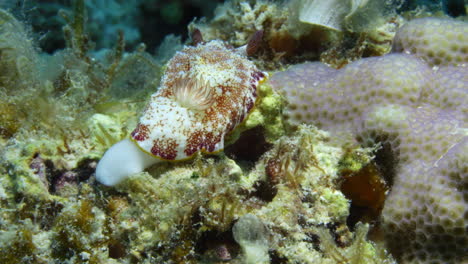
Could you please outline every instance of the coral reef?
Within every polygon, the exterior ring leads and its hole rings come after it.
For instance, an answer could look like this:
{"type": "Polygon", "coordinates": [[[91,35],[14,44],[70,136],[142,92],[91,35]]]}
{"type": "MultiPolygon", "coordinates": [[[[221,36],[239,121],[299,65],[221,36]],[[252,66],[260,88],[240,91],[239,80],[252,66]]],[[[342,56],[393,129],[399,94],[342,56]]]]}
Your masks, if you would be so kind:
{"type": "Polygon", "coordinates": [[[289,103],[283,112],[292,126],[304,123],[312,123],[338,134],[350,131],[363,145],[371,146],[381,143],[381,148],[376,153],[376,161],[392,187],[382,212],[382,225],[389,245],[396,257],[404,263],[461,263],[467,243],[466,230],[466,188],[463,184],[466,179],[466,156],[461,154],[463,146],[466,153],[466,108],[465,104],[468,72],[465,66],[466,44],[461,40],[468,27],[466,22],[431,18],[414,20],[407,23],[396,35],[395,52],[402,50],[413,55],[395,53],[379,57],[362,59],[337,70],[316,62],[299,65],[272,76],[269,82],[277,90],[281,91],[289,103]],[[427,33],[438,30],[443,36],[429,40],[427,33]],[[428,65],[415,55],[427,61],[428,65]],[[431,69],[434,64],[440,66],[431,69]]]}
{"type": "MultiPolygon", "coordinates": [[[[333,179],[338,178],[337,168],[342,152],[340,147],[327,145],[326,133],[305,126],[300,134],[274,141],[285,134],[279,114],[282,103],[279,96],[267,85],[259,85],[256,106],[238,130],[228,136],[232,145],[242,132],[261,126],[274,150],[259,161],[260,152],[255,158],[255,167],[224,157],[196,157],[195,161],[175,164],[165,163],[133,176],[115,189],[109,189],[95,182],[96,165],[104,150],[128,135],[137,124],[137,114],[144,107],[140,99],[148,95],[159,80],[163,59],[156,59],[144,51],[143,46],[131,53],[125,53],[124,39],[120,37],[114,49],[98,60],[90,55],[92,47],[87,40],[83,2],[78,0],[64,30],[68,48],[53,55],[41,54],[35,47],[23,25],[8,13],[3,11],[0,37],[2,45],[2,92],[6,101],[0,108],[2,113],[2,129],[0,171],[0,263],[49,263],[56,262],[79,263],[117,263],[128,262],[151,263],[188,263],[228,261],[239,264],[260,255],[265,262],[279,258],[294,264],[304,257],[295,250],[297,243],[317,260],[336,261],[327,252],[342,252],[326,234],[322,239],[329,246],[321,249],[317,238],[321,230],[335,234],[335,226],[341,226],[340,237],[351,243],[350,232],[344,224],[350,206],[333,179]],[[261,242],[248,241],[232,227],[241,225],[251,214],[264,229],[258,230],[261,242]],[[300,151],[298,144],[311,146],[307,152],[300,151]],[[284,159],[288,161],[275,170],[277,161],[284,159]],[[285,240],[290,249],[282,247],[285,240]],[[291,211],[280,208],[297,208],[291,211]],[[297,180],[294,173],[302,175],[297,180]],[[307,225],[306,232],[301,225],[307,225]]],[[[388,255],[378,253],[380,247],[365,240],[365,231],[357,238],[359,245],[365,245],[367,257],[391,259],[388,255]]],[[[341,253],[342,258],[361,254],[362,248],[350,249],[341,253]]]]}
{"type": "Polygon", "coordinates": [[[326,27],[341,31],[345,29],[352,32],[371,30],[378,25],[385,23],[387,17],[394,16],[396,7],[400,6],[402,1],[398,0],[386,1],[379,0],[371,1],[339,1],[333,0],[325,2],[314,0],[300,0],[299,3],[300,8],[299,15],[299,21],[306,23],[326,27]]]}
{"type": "MultiPolygon", "coordinates": [[[[158,37],[154,26],[161,18],[180,27],[189,24],[182,6],[210,6],[214,1],[175,1],[158,5],[162,1],[105,1],[116,6],[137,7],[146,14],[141,39],[163,41],[154,56],[146,52],[146,45],[130,41],[114,26],[121,23],[128,31],[143,26],[134,21],[109,21],[100,40],[95,31],[100,11],[109,18],[122,16],[114,10],[89,10],[89,6],[103,4],[77,0],[59,15],[65,20],[52,20],[64,31],[58,37],[57,25],[49,33],[65,42],[64,50],[52,43],[53,56],[40,49],[51,38],[35,39],[38,34],[18,14],[0,10],[0,236],[0,263],[317,263],[354,263],[463,262],[466,245],[466,159],[467,79],[464,42],[455,44],[456,56],[441,38],[436,38],[430,49],[424,45],[435,19],[411,21],[398,32],[393,55],[360,59],[389,52],[395,28],[403,19],[397,15],[386,17],[379,26],[372,25],[359,32],[348,29],[338,32],[300,22],[298,1],[283,3],[268,1],[227,1],[221,4],[212,20],[193,20],[189,27],[192,38],[184,42],[177,36],[158,37]],[[175,89],[159,90],[200,115],[219,97],[203,89],[208,75],[247,88],[245,94],[232,91],[221,99],[226,106],[235,101],[241,105],[236,114],[211,115],[224,120],[225,151],[211,152],[221,146],[196,145],[210,154],[194,150],[191,160],[172,162],[160,160],[158,164],[133,173],[118,185],[107,187],[100,183],[97,171],[105,150],[112,146],[129,143],[135,152],[150,157],[129,139],[133,130],[144,122],[137,117],[145,110],[145,102],[160,84],[164,87],[172,80],[162,76],[165,71],[177,80],[175,89]],[[204,68],[196,78],[202,84],[186,80],[179,67],[204,68]],[[309,59],[320,60],[338,69],[315,62],[284,68],[309,59]],[[415,28],[421,41],[412,42],[407,29],[415,28]],[[229,57],[242,72],[231,71],[231,64],[216,58],[229,57]],[[207,47],[208,52],[195,53],[207,47]]],[[[51,6],[45,18],[62,7],[50,1],[29,12],[51,6]]],[[[458,30],[464,31],[465,22],[441,21],[438,26],[457,24],[458,30]]],[[[162,125],[167,136],[182,127],[162,125]]],[[[437,29],[448,41],[452,27],[437,29]]],[[[128,159],[120,161],[109,158],[117,171],[128,159]]],[[[11,3],[0,3],[12,10],[19,10],[11,3]]],[[[143,136],[141,128],[133,136],[143,136]]]]}
{"type": "MultiPolygon", "coordinates": [[[[244,2],[240,1],[227,1],[215,10],[215,17],[209,22],[202,20],[192,22],[189,26],[189,30],[199,29],[208,40],[215,39],[221,39],[235,46],[244,45],[247,41],[256,31],[263,30],[263,42],[260,46],[260,53],[254,58],[259,58],[256,63],[267,69],[273,70],[277,69],[285,64],[296,63],[307,60],[314,60],[321,59],[331,64],[342,65],[350,60],[359,58],[366,54],[375,55],[381,55],[390,50],[391,42],[396,29],[395,6],[383,8],[386,15],[376,23],[363,23],[368,26],[363,33],[346,30],[340,32],[324,27],[301,22],[299,18],[306,1],[290,1],[287,5],[269,1],[244,2]]],[[[368,14],[357,16],[361,19],[351,22],[357,25],[370,16],[368,14]]],[[[362,9],[374,14],[381,13],[369,11],[367,7],[362,9]]],[[[381,1],[377,1],[381,4],[386,5],[381,1]]]]}
{"type": "MultiPolygon", "coordinates": [[[[196,157],[194,162],[160,164],[142,173],[134,175],[112,190],[95,184],[94,177],[83,179],[74,186],[76,192],[67,196],[58,196],[43,188],[43,183],[38,179],[27,184],[28,188],[36,186],[38,193],[19,189],[16,193],[25,199],[15,203],[6,195],[1,196],[2,212],[0,256],[1,263],[66,261],[72,263],[118,263],[127,262],[152,263],[214,263],[227,260],[231,263],[273,263],[279,259],[286,263],[309,262],[335,263],[344,260],[353,260],[357,263],[395,263],[380,246],[366,240],[367,229],[360,230],[354,239],[345,224],[349,206],[348,200],[337,190],[338,167],[343,153],[342,148],[329,145],[329,135],[312,127],[303,126],[293,137],[283,137],[250,171],[225,157],[196,157]],[[338,237],[343,243],[339,248],[332,237],[338,237]]],[[[2,176],[2,188],[12,188],[6,183],[13,178],[2,176]]],[[[36,157],[33,167],[38,168],[44,161],[36,157]]],[[[23,173],[16,170],[13,175],[25,174],[32,175],[31,171],[24,169],[23,173]]],[[[45,177],[49,174],[46,161],[45,177]]]]}

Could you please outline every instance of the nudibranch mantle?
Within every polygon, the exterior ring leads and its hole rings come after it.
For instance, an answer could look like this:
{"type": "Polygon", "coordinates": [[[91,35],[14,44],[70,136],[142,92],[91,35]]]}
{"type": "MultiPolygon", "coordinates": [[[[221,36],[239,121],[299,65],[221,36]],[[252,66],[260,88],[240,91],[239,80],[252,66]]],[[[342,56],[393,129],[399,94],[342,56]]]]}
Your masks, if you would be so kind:
{"type": "Polygon", "coordinates": [[[230,48],[220,41],[213,40],[204,44],[200,44],[195,47],[189,46],[180,51],[169,61],[159,89],[151,98],[136,128],[131,134],[132,140],[145,152],[163,160],[181,160],[189,158],[199,151],[211,153],[224,149],[224,136],[242,122],[254,105],[257,96],[256,91],[257,85],[266,77],[266,73],[259,71],[255,65],[242,54],[242,49],[237,50],[230,48]]]}

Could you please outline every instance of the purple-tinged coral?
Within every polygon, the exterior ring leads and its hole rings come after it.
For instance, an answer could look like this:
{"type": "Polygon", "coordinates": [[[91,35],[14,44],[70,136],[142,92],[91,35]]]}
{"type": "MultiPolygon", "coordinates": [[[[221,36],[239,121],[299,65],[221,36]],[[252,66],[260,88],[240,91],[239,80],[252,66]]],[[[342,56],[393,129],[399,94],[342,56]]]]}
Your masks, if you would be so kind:
{"type": "Polygon", "coordinates": [[[458,142],[449,146],[448,150],[434,162],[415,161],[404,165],[399,171],[398,181],[394,184],[400,187],[393,189],[391,194],[382,213],[386,239],[391,250],[403,263],[462,263],[466,254],[466,249],[468,245],[468,239],[466,229],[467,224],[466,220],[467,210],[466,198],[467,194],[467,166],[468,162],[467,149],[468,138],[466,136],[458,142]]]}
{"type": "Polygon", "coordinates": [[[465,229],[467,208],[466,203],[463,199],[467,191],[463,183],[467,181],[466,166],[468,159],[466,152],[467,135],[463,128],[464,123],[460,120],[455,112],[437,109],[430,105],[423,105],[417,108],[392,105],[378,107],[369,111],[364,118],[361,137],[366,138],[376,137],[385,138],[381,143],[390,145],[391,150],[398,158],[398,163],[392,191],[386,201],[382,214],[383,226],[388,243],[394,254],[405,263],[417,260],[422,263],[429,260],[438,261],[442,263],[458,263],[461,259],[462,253],[467,245],[465,229]],[[445,245],[450,245],[449,250],[444,249],[445,245]]]}
{"type": "Polygon", "coordinates": [[[460,141],[466,133],[464,129],[464,122],[460,120],[460,115],[453,111],[441,110],[430,105],[423,104],[415,108],[399,105],[382,105],[369,108],[357,124],[357,135],[364,140],[368,139],[372,140],[376,137],[385,138],[384,143],[391,144],[392,151],[397,155],[399,163],[404,164],[415,162],[433,163],[446,152],[449,147],[460,141]]]}
{"type": "Polygon", "coordinates": [[[440,108],[458,112],[461,114],[465,122],[468,121],[468,111],[466,104],[468,101],[468,67],[445,66],[440,68],[434,72],[434,84],[430,86],[425,96],[428,96],[422,100],[440,108]]]}
{"type": "Polygon", "coordinates": [[[408,55],[400,54],[392,54],[387,56],[367,58],[351,63],[341,70],[336,70],[318,62],[308,63],[291,67],[288,71],[278,73],[272,76],[270,84],[282,93],[289,100],[284,112],[285,116],[293,126],[303,123],[313,123],[323,128],[334,131],[353,127],[365,111],[372,105],[390,104],[415,105],[418,101],[422,90],[432,86],[432,72],[430,68],[418,59],[408,55]],[[409,76],[408,72],[413,72],[409,76]]]}
{"type": "Polygon", "coordinates": [[[392,176],[393,185],[382,212],[382,224],[387,242],[395,255],[403,263],[462,263],[468,245],[466,229],[467,224],[467,170],[468,158],[466,121],[467,117],[466,103],[468,84],[466,33],[467,23],[450,20],[425,19],[407,23],[396,36],[394,51],[403,51],[408,54],[395,53],[375,58],[367,58],[351,63],[338,71],[319,63],[308,63],[292,67],[271,77],[270,84],[287,98],[288,104],[283,113],[293,126],[303,123],[312,123],[336,133],[346,131],[350,132],[365,145],[381,144],[386,152],[388,162],[392,162],[391,169],[385,168],[387,176],[392,176]],[[433,32],[439,32],[440,36],[429,39],[433,32]]]}
{"type": "Polygon", "coordinates": [[[444,65],[462,65],[468,63],[468,23],[461,21],[450,19],[430,18],[414,19],[402,26],[398,31],[393,44],[393,51],[398,52],[403,52],[414,55],[423,59],[431,66],[444,65]]]}

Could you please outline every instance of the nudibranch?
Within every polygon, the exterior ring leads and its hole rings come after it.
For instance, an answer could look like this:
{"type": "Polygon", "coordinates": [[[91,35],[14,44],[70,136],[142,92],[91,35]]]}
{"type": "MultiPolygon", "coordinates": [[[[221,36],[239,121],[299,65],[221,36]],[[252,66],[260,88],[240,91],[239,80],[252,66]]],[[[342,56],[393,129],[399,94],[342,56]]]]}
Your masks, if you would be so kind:
{"type": "Polygon", "coordinates": [[[214,153],[223,150],[225,136],[243,121],[254,105],[257,97],[256,90],[259,83],[266,77],[266,73],[259,70],[246,56],[246,47],[235,49],[231,48],[221,41],[213,40],[206,43],[200,43],[196,46],[187,46],[177,53],[168,63],[159,88],[157,92],[151,96],[150,100],[130,138],[122,141],[111,147],[103,156],[96,169],[96,177],[98,181],[106,185],[115,185],[132,174],[143,171],[147,167],[161,160],[175,161],[189,159],[197,152],[214,153]]]}

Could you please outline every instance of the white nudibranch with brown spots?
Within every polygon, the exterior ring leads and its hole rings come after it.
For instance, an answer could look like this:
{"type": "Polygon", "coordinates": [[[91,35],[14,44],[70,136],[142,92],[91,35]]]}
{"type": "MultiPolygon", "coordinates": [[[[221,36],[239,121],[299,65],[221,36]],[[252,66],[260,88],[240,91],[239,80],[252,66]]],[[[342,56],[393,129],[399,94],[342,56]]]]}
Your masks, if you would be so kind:
{"type": "Polygon", "coordinates": [[[224,136],[242,122],[254,105],[257,96],[256,91],[257,85],[265,78],[266,74],[258,70],[256,66],[246,58],[245,48],[233,49],[220,41],[214,40],[206,43],[200,43],[196,47],[188,46],[179,52],[169,61],[159,89],[151,98],[137,125],[136,129],[131,133],[131,138],[123,140],[110,148],[104,155],[97,166],[96,173],[97,180],[103,184],[111,186],[117,184],[132,174],[140,172],[151,165],[162,160],[168,160],[172,161],[188,159],[199,151],[206,153],[213,153],[224,149],[224,136]]]}

